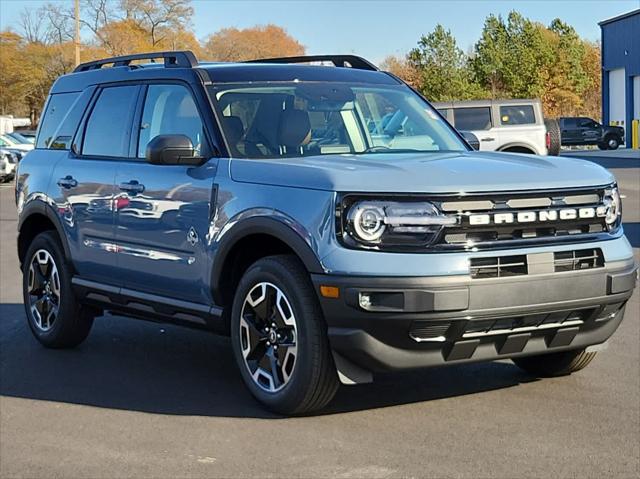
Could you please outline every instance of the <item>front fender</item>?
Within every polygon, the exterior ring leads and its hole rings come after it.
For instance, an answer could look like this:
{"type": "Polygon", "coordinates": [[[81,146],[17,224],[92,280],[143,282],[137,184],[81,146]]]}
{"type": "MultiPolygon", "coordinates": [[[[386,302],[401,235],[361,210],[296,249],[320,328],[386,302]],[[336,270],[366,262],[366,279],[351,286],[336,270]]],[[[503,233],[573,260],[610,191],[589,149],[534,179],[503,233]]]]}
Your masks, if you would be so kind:
{"type": "Polygon", "coordinates": [[[314,250],[314,238],[304,227],[282,212],[268,209],[258,209],[243,212],[231,219],[214,239],[211,246],[215,253],[215,258],[212,269],[212,283],[215,297],[219,296],[216,291],[218,287],[227,256],[238,241],[255,234],[265,234],[276,238],[289,246],[300,259],[310,273],[322,273],[326,272],[314,250]]]}

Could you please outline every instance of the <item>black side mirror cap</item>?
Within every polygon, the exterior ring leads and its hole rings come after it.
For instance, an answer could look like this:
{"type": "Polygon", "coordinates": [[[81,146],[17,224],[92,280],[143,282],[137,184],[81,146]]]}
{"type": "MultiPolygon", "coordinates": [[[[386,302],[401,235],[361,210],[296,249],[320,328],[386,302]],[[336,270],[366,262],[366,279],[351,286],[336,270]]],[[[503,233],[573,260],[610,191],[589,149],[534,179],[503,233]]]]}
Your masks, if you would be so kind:
{"type": "Polygon", "coordinates": [[[190,138],[186,135],[174,134],[168,135],[159,135],[153,138],[148,144],[146,150],[146,158],[149,163],[159,165],[183,165],[198,166],[203,163],[204,158],[199,156],[195,156],[195,151],[190,138]]]}
{"type": "Polygon", "coordinates": [[[469,145],[470,146],[475,150],[479,150],[480,148],[480,143],[476,135],[469,131],[460,131],[460,133],[469,145]]]}

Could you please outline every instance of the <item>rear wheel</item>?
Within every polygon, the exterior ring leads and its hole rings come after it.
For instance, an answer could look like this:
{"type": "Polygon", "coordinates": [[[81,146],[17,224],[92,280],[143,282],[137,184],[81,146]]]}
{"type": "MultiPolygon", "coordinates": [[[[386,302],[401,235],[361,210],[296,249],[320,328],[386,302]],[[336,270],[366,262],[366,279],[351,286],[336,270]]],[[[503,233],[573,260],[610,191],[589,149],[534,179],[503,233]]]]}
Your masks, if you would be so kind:
{"type": "Polygon", "coordinates": [[[547,377],[567,375],[580,370],[587,366],[593,359],[598,352],[588,352],[583,349],[578,350],[524,357],[511,359],[516,365],[525,371],[533,375],[543,377],[547,377]]]}
{"type": "Polygon", "coordinates": [[[243,276],[237,288],[233,306],[231,325],[232,344],[235,358],[246,386],[257,399],[270,409],[283,414],[301,414],[321,409],[333,398],[339,384],[326,333],[326,325],[307,272],[302,264],[295,257],[283,255],[264,258],[253,264],[243,276]]]}
{"type": "Polygon", "coordinates": [[[23,265],[23,296],[26,314],[29,326],[36,339],[46,347],[57,348],[75,347],[87,338],[93,323],[93,311],[77,302],[71,283],[71,269],[65,260],[63,250],[55,233],[48,231],[38,235],[32,242],[27,251],[23,265]]]}

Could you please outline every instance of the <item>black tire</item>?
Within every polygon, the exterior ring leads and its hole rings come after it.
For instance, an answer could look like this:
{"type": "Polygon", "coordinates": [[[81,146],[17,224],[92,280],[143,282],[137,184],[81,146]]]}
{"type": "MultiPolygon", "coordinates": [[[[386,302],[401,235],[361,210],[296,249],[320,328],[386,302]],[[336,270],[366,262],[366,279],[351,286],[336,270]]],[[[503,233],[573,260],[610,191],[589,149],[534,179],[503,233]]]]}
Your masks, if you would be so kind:
{"type": "MultiPolygon", "coordinates": [[[[93,322],[95,311],[78,303],[71,284],[72,270],[64,255],[63,249],[56,234],[50,230],[36,236],[28,248],[22,268],[23,276],[23,297],[28,324],[33,334],[40,343],[46,347],[53,348],[72,348],[83,342],[90,332],[93,322]],[[41,292],[45,296],[44,288],[34,288],[35,283],[30,282],[30,272],[36,258],[36,252],[41,257],[47,258],[47,253],[52,260],[57,271],[57,281],[51,280],[47,282],[58,286],[48,286],[49,297],[55,297],[55,289],[59,293],[56,300],[52,298],[51,303],[56,303],[57,309],[57,314],[46,321],[47,329],[39,312],[32,311],[32,302],[36,302],[41,292]]],[[[47,308],[47,312],[52,310],[47,308]]]]}
{"type": "Polygon", "coordinates": [[[548,155],[555,156],[559,154],[561,146],[561,134],[559,125],[558,120],[554,119],[545,119],[544,122],[546,129],[549,134],[550,140],[550,144],[548,150],[548,155]]]}
{"type": "Polygon", "coordinates": [[[583,349],[581,350],[568,351],[517,358],[511,360],[519,367],[528,373],[540,377],[549,377],[567,375],[580,370],[587,366],[593,360],[597,353],[596,351],[589,352],[583,349]]]}
{"type": "Polygon", "coordinates": [[[606,144],[607,143],[598,143],[598,145],[597,145],[600,150],[607,150],[608,148],[606,144]]]}
{"type": "Polygon", "coordinates": [[[605,137],[605,144],[607,149],[612,150],[616,150],[620,145],[620,139],[613,135],[608,135],[610,136],[605,137]]]}
{"type": "MultiPolygon", "coordinates": [[[[278,255],[260,259],[245,272],[237,288],[233,304],[231,323],[231,336],[234,355],[244,382],[252,394],[269,409],[282,414],[296,415],[317,411],[329,403],[337,391],[339,383],[326,332],[326,326],[318,300],[307,271],[298,259],[289,255],[278,255]],[[253,307],[259,308],[265,302],[264,310],[282,316],[273,303],[271,309],[265,288],[261,297],[253,293],[263,285],[272,285],[282,293],[291,309],[289,319],[293,318],[295,324],[294,341],[296,349],[293,366],[285,380],[278,379],[280,390],[266,390],[277,384],[271,379],[266,386],[253,376],[266,370],[260,368],[257,360],[245,360],[244,353],[249,358],[260,357],[264,359],[268,354],[261,355],[262,350],[271,351],[269,358],[282,354],[283,345],[276,354],[268,341],[271,337],[265,332],[263,338],[253,342],[260,345],[254,348],[247,345],[249,340],[247,328],[241,330],[241,320],[246,325],[248,320],[265,325],[258,319],[261,315],[253,307]],[[253,305],[247,303],[250,292],[254,295],[253,300],[258,303],[253,305]],[[252,313],[242,315],[246,306],[252,313]]],[[[277,360],[281,368],[276,372],[284,372],[289,358],[286,356],[277,360]]],[[[257,327],[251,331],[265,331],[269,328],[257,327]]],[[[264,317],[274,318],[273,314],[265,312],[264,317]]],[[[283,375],[275,374],[279,379],[283,375]]]]}

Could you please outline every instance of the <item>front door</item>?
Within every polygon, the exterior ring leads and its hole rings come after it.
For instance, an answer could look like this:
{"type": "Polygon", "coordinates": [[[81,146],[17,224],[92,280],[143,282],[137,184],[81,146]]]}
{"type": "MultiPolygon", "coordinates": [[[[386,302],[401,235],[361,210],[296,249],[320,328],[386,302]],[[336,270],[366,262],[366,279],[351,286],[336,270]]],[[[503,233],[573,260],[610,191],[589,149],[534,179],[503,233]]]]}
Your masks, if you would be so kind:
{"type": "Polygon", "coordinates": [[[588,118],[579,119],[579,131],[580,141],[584,144],[597,144],[601,139],[602,135],[601,128],[599,124],[593,120],[588,118]]]}
{"type": "Polygon", "coordinates": [[[199,154],[207,155],[209,150],[200,114],[190,88],[182,84],[151,84],[143,87],[144,102],[137,127],[133,130],[138,136],[135,159],[121,163],[116,176],[116,230],[118,265],[121,275],[123,288],[194,302],[207,303],[210,299],[206,242],[210,218],[210,205],[217,162],[214,158],[198,167],[175,165],[156,165],[148,163],[145,158],[147,143],[157,135],[182,134],[189,137],[199,154]]]}

